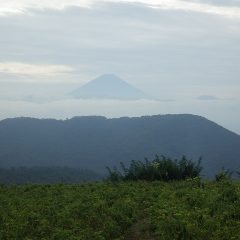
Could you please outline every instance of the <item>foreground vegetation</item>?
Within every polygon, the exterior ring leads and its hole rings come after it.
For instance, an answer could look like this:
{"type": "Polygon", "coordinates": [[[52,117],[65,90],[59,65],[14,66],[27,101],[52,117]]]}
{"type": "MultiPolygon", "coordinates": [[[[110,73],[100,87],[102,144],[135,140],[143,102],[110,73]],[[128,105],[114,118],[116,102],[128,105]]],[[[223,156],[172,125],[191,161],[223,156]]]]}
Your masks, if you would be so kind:
{"type": "Polygon", "coordinates": [[[11,239],[57,239],[88,240],[119,239],[170,239],[239,239],[240,233],[240,184],[224,179],[220,181],[208,182],[202,182],[199,177],[183,181],[163,182],[157,181],[149,182],[143,181],[110,183],[112,182],[92,183],[77,185],[40,185],[0,186],[0,239],[6,240],[11,239]]]}

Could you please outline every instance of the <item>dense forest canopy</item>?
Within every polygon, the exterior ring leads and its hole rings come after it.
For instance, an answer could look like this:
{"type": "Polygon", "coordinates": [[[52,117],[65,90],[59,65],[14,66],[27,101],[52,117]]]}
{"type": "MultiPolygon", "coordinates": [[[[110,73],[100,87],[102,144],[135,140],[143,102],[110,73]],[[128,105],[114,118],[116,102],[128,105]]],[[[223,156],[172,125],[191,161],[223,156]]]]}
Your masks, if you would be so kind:
{"type": "Polygon", "coordinates": [[[214,176],[223,166],[227,169],[235,170],[240,168],[240,136],[202,117],[182,114],[184,115],[161,115],[131,118],[125,117],[121,118],[109,119],[102,117],[77,117],[67,120],[39,119],[25,118],[7,119],[0,122],[0,168],[13,167],[32,167],[39,166],[46,167],[53,166],[86,169],[105,174],[106,172],[106,166],[112,167],[121,162],[127,165],[133,160],[142,160],[146,157],[151,159],[155,154],[167,156],[171,158],[179,158],[184,155],[191,159],[198,159],[201,155],[202,159],[203,174],[208,177],[214,176]]]}

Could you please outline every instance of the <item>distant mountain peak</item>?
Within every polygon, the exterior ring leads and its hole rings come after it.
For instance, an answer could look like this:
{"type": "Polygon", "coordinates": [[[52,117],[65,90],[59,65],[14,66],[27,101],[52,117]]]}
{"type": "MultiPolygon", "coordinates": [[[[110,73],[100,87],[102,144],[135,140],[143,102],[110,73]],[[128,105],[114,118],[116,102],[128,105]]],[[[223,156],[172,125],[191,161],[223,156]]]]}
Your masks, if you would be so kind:
{"type": "Polygon", "coordinates": [[[90,99],[110,99],[129,100],[148,99],[152,99],[152,98],[143,92],[120,78],[114,74],[105,74],[98,77],[79,88],[70,93],[71,96],[75,98],[90,99]]]}
{"type": "Polygon", "coordinates": [[[116,75],[112,73],[108,73],[110,74],[103,74],[96,78],[95,80],[106,80],[104,79],[113,80],[118,80],[123,81],[121,78],[116,75]]]}
{"type": "Polygon", "coordinates": [[[125,81],[123,80],[119,77],[114,74],[103,74],[89,82],[85,85],[85,86],[91,83],[91,84],[95,83],[102,84],[108,84],[112,85],[114,84],[118,84],[131,85],[129,84],[125,81]]]}

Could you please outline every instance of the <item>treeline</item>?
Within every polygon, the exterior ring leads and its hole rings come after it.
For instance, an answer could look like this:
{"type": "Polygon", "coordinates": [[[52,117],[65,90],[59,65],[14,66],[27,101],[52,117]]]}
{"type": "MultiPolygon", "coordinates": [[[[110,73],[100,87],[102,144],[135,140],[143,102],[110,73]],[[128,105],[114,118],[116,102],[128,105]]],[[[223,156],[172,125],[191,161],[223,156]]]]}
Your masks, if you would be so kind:
{"type": "Polygon", "coordinates": [[[201,158],[196,162],[188,159],[184,156],[179,160],[174,160],[170,158],[163,156],[156,156],[154,160],[151,161],[147,159],[144,161],[137,161],[135,160],[131,161],[130,166],[126,167],[123,163],[120,163],[121,167],[121,170],[119,170],[115,167],[114,169],[107,168],[109,174],[108,175],[107,180],[114,181],[135,181],[140,180],[153,181],[157,180],[162,181],[184,180],[188,178],[192,178],[199,177],[202,170],[201,163],[201,158]]]}
{"type": "Polygon", "coordinates": [[[86,181],[96,181],[102,179],[102,176],[90,170],[81,169],[77,169],[66,167],[21,167],[13,168],[14,167],[6,169],[7,168],[0,168],[0,184],[29,184],[27,183],[36,184],[42,184],[65,183],[78,183],[86,181]]]}

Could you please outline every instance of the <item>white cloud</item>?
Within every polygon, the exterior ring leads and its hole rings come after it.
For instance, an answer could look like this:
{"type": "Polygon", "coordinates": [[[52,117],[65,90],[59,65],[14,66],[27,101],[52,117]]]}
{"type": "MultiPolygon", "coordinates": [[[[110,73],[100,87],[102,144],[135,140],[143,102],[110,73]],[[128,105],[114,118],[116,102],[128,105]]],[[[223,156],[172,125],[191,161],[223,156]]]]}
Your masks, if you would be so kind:
{"type": "Polygon", "coordinates": [[[196,12],[218,15],[231,18],[240,18],[240,9],[239,7],[231,6],[220,6],[197,2],[190,2],[178,0],[107,0],[105,1],[112,2],[119,2],[136,3],[136,2],[140,3],[145,4],[150,7],[158,9],[173,10],[191,11],[196,12]]]}
{"type": "Polygon", "coordinates": [[[27,11],[29,9],[54,9],[61,10],[67,7],[71,6],[88,7],[92,4],[93,0],[50,0],[52,1],[46,0],[7,0],[9,1],[4,0],[0,0],[0,15],[5,15],[11,13],[9,14],[23,13],[27,11]]]}
{"type": "Polygon", "coordinates": [[[132,3],[136,4],[138,3],[146,5],[146,6],[159,9],[172,10],[190,11],[217,15],[230,18],[240,18],[240,9],[239,5],[214,5],[210,2],[205,2],[197,1],[197,2],[177,0],[50,0],[52,1],[46,0],[0,0],[0,15],[12,13],[22,13],[26,12],[30,9],[52,9],[61,10],[67,7],[73,6],[84,7],[89,7],[94,4],[107,2],[116,3],[132,3]]]}
{"type": "Polygon", "coordinates": [[[0,72],[1,74],[20,75],[32,77],[46,77],[48,76],[52,77],[60,75],[67,73],[72,72],[74,69],[68,66],[63,65],[59,65],[35,64],[31,64],[19,62],[0,62],[0,72]]]}

